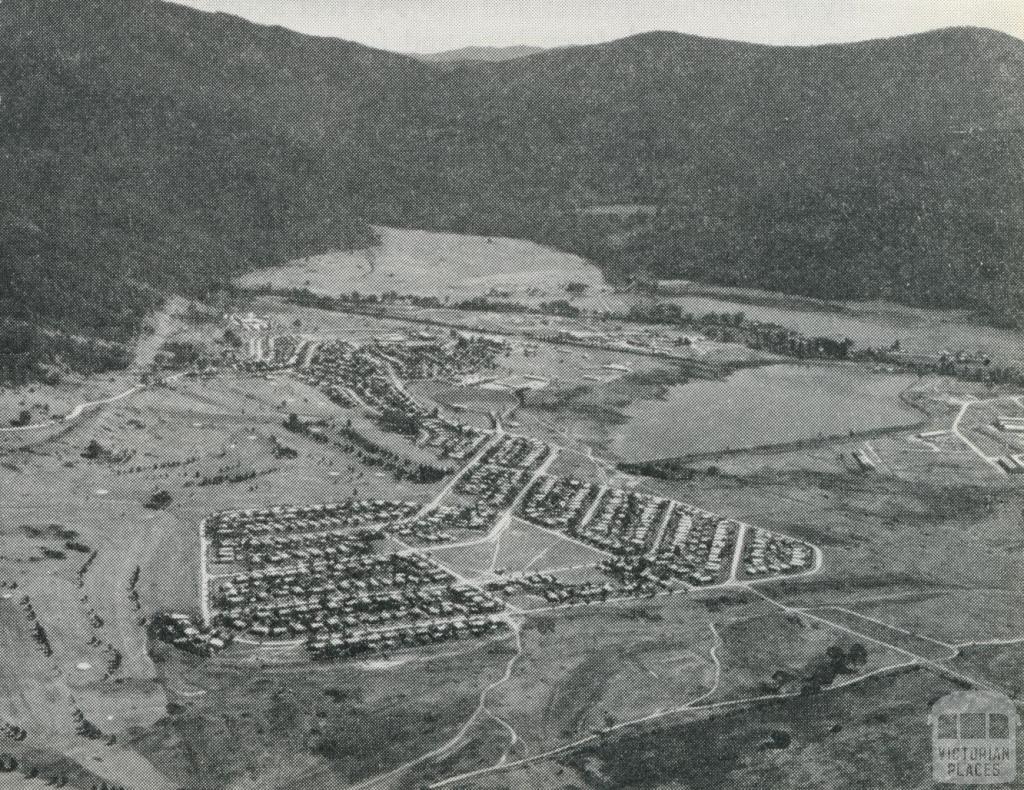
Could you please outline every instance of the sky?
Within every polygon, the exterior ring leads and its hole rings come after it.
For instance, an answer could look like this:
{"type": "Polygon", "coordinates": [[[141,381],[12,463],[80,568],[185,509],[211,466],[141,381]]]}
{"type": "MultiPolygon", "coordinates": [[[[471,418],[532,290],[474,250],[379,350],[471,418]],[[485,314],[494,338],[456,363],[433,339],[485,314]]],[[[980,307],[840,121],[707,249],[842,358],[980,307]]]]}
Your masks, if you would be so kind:
{"type": "Polygon", "coordinates": [[[773,44],[808,44],[861,40],[923,31],[947,26],[968,25],[994,28],[1024,39],[1024,0],[176,0],[182,4],[208,11],[225,11],[260,23],[281,25],[302,32],[346,39],[393,51],[425,53],[469,46],[504,46],[524,44],[545,47],[606,41],[652,30],[673,30],[696,35],[773,44]]]}

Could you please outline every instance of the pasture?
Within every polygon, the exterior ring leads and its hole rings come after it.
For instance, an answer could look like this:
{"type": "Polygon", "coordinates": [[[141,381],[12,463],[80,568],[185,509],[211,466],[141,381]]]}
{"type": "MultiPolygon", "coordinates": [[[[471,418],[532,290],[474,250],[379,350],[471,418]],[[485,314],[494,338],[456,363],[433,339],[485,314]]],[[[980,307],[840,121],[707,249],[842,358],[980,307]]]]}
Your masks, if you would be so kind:
{"type": "Polygon", "coordinates": [[[926,592],[867,600],[856,605],[855,610],[860,613],[924,636],[950,643],[996,640],[1011,640],[1024,635],[1024,593],[1017,588],[979,590],[964,589],[926,592]]]}
{"type": "Polygon", "coordinates": [[[883,622],[874,618],[859,614],[851,610],[838,607],[826,607],[811,610],[811,614],[822,617],[840,626],[854,630],[880,642],[933,661],[946,660],[955,656],[955,649],[948,645],[883,622]]]}
{"type": "Polygon", "coordinates": [[[379,227],[382,245],[363,251],[338,251],[291,262],[285,266],[260,270],[244,275],[239,283],[252,288],[268,283],[275,288],[307,288],[315,292],[334,296],[355,291],[365,294],[395,291],[399,293],[464,298],[486,294],[493,289],[516,294],[529,292],[563,298],[567,282],[581,282],[598,289],[603,283],[599,270],[581,258],[529,242],[511,239],[379,227]]]}
{"type": "MultiPolygon", "coordinates": [[[[729,593],[719,596],[709,592],[706,601],[718,628],[722,644],[719,653],[723,668],[722,681],[711,702],[740,699],[752,696],[795,693],[824,662],[827,649],[836,645],[847,651],[858,638],[842,631],[796,613],[787,613],[747,593],[729,593]]],[[[835,677],[837,683],[880,668],[906,662],[907,658],[896,651],[861,639],[867,650],[867,662],[835,677]]]]}
{"type": "Polygon", "coordinates": [[[599,729],[693,700],[711,688],[716,674],[708,653],[714,641],[704,608],[677,596],[652,602],[581,608],[554,616],[544,614],[528,615],[522,633],[523,652],[509,681],[496,689],[489,698],[491,710],[510,724],[531,750],[540,750],[599,729]]]}
{"type": "MultiPolygon", "coordinates": [[[[440,545],[426,550],[427,554],[468,578],[486,581],[506,575],[512,576],[522,573],[544,573],[580,568],[592,568],[607,557],[602,552],[531,524],[519,518],[512,518],[508,526],[487,536],[466,533],[464,542],[448,546],[440,545]]],[[[558,573],[559,578],[568,580],[569,573],[558,573]]],[[[590,576],[602,577],[596,572],[590,576]]]]}
{"type": "Polygon", "coordinates": [[[490,640],[460,642],[425,648],[414,656],[390,660],[311,665],[305,658],[282,650],[282,657],[233,648],[212,661],[201,661],[160,644],[155,647],[159,676],[176,708],[154,726],[132,735],[130,745],[181,787],[229,787],[256,777],[264,788],[296,788],[346,786],[394,767],[448,741],[473,713],[482,687],[500,677],[509,654],[509,635],[490,640]]]}
{"type": "Polygon", "coordinates": [[[1024,644],[1019,640],[1006,644],[982,644],[963,648],[959,656],[951,663],[954,668],[973,677],[983,678],[1003,689],[1013,698],[1019,700],[1024,692],[1024,681],[1020,669],[1024,659],[1024,644]]]}

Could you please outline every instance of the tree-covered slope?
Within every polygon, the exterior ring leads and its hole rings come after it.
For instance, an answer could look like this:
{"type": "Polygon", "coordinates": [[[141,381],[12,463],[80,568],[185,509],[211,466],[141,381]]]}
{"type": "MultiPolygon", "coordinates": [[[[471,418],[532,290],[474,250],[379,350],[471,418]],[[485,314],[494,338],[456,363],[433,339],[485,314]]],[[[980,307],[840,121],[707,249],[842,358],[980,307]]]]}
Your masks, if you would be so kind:
{"type": "Polygon", "coordinates": [[[1024,244],[1024,42],[991,31],[962,29],[839,46],[779,48],[656,32],[602,45],[552,50],[503,62],[428,63],[346,42],[307,36],[149,0],[7,0],[0,10],[0,133],[0,275],[0,309],[8,327],[36,324],[121,340],[133,334],[156,289],[200,290],[248,267],[278,261],[303,251],[367,241],[367,221],[528,237],[589,255],[614,279],[651,276],[692,277],[832,298],[885,297],[918,304],[988,306],[1008,315],[1020,301],[1024,244]],[[637,212],[594,212],[593,206],[639,205],[637,212]]]}
{"type": "Polygon", "coordinates": [[[0,366],[19,379],[43,362],[89,370],[124,364],[127,352],[117,344],[131,342],[144,316],[167,290],[198,293],[251,266],[269,264],[304,251],[365,242],[373,235],[330,176],[321,150],[281,130],[266,128],[245,101],[235,101],[230,93],[209,94],[199,82],[178,80],[172,72],[159,73],[150,48],[156,28],[138,15],[139,4],[4,3],[0,11],[0,155],[0,366]],[[86,343],[89,338],[115,342],[86,343]]]}

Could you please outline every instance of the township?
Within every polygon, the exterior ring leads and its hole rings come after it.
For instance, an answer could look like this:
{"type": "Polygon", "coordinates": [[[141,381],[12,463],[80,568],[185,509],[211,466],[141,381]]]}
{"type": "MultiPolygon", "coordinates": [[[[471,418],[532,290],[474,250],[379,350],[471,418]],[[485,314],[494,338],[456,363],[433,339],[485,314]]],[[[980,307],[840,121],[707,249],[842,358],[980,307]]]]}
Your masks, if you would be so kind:
{"type": "MultiPolygon", "coordinates": [[[[807,543],[677,501],[548,472],[562,448],[536,438],[509,433],[492,412],[490,429],[459,424],[418,403],[405,389],[405,382],[440,377],[481,377],[509,347],[508,341],[455,332],[453,338],[381,339],[361,345],[341,340],[316,342],[291,336],[250,340],[242,365],[253,372],[291,373],[340,405],[365,409],[381,428],[457,467],[440,472],[449,478],[435,498],[426,504],[401,501],[361,500],[213,513],[202,522],[202,621],[175,614],[162,616],[156,624],[157,635],[181,647],[206,655],[233,643],[304,643],[314,659],[324,660],[396,650],[507,629],[524,593],[556,608],[594,601],[680,592],[696,587],[733,586],[785,575],[813,573],[820,564],[820,550],[807,543]],[[514,520],[531,525],[558,542],[592,550],[593,561],[573,568],[491,573],[489,578],[469,578],[432,550],[480,544],[514,520]]],[[[335,441],[328,427],[294,419],[285,427],[319,441],[335,441]]]]}

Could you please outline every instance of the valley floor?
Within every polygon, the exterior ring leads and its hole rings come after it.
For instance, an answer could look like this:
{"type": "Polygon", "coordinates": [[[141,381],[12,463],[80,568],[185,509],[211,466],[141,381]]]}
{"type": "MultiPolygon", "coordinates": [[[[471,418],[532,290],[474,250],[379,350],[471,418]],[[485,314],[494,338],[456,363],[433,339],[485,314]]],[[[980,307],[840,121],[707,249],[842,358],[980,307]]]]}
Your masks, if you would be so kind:
{"type": "MultiPolygon", "coordinates": [[[[1007,427],[1024,417],[1024,395],[1016,391],[847,363],[795,362],[728,343],[613,322],[447,312],[409,307],[383,317],[297,306],[273,296],[247,297],[224,321],[188,322],[179,301],[158,321],[158,340],[142,344],[137,370],[80,387],[4,393],[2,417],[30,407],[32,424],[0,433],[0,752],[16,757],[25,787],[56,778],[74,787],[187,788],[623,787],[811,787],[826,772],[844,786],[930,787],[928,712],[933,700],[959,688],[993,689],[1020,701],[1022,487],[1012,459],[1024,452],[1024,435],[1007,427]],[[202,657],[154,638],[146,629],[168,611],[220,623],[224,582],[256,571],[304,564],[277,544],[283,558],[224,560],[201,525],[218,513],[350,502],[408,502],[410,515],[388,522],[372,556],[416,559],[446,575],[437,590],[464,587],[495,603],[496,628],[452,638],[455,615],[430,614],[375,623],[378,611],[325,638],[384,642],[335,661],[314,660],[301,630],[267,638],[240,627],[227,648],[202,657]],[[214,373],[170,372],[144,384],[139,377],[166,339],[193,342],[218,363],[214,373]],[[487,366],[445,369],[465,348],[458,334],[503,345],[487,366]],[[381,418],[400,401],[421,422],[412,442],[381,418]],[[451,515],[493,497],[485,527],[467,528],[451,515]],[[590,336],[588,344],[536,338],[538,322],[590,336]],[[457,427],[442,448],[424,440],[435,419],[457,427]],[[440,482],[421,482],[406,472],[420,465],[444,472],[440,482]],[[449,454],[467,434],[479,437],[467,456],[449,454]],[[356,450],[343,431],[354,431],[377,448],[356,450]],[[420,625],[445,636],[414,638],[420,625]]],[[[408,260],[424,292],[477,296],[497,287],[526,296],[531,284],[513,277],[524,255],[535,272],[558,273],[535,299],[563,298],[570,280],[603,288],[581,265],[510,241],[395,233],[368,272],[328,256],[276,272],[283,284],[383,291],[408,260]],[[446,260],[457,260],[458,289],[438,289],[446,260]],[[492,283],[472,279],[493,255],[503,260],[492,283]]],[[[399,583],[376,579],[388,594],[408,595],[399,583]]]]}

